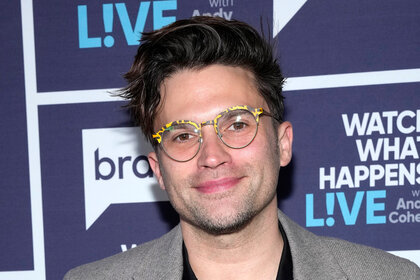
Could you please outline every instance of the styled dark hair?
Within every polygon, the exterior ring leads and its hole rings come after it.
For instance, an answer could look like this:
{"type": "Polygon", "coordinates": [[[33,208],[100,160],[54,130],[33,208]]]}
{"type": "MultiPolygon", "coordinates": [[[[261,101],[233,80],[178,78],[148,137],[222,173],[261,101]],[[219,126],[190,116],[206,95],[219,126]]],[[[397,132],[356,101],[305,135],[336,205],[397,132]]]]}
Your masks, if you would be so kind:
{"type": "Polygon", "coordinates": [[[284,109],[282,91],[282,87],[284,80],[279,66],[273,55],[271,46],[259,34],[256,30],[247,24],[236,20],[228,21],[218,17],[210,17],[198,16],[190,19],[180,20],[158,30],[143,34],[134,62],[124,77],[128,82],[127,86],[120,91],[120,96],[129,100],[127,105],[130,109],[133,117],[151,143],[156,146],[152,138],[153,130],[153,122],[158,112],[161,99],[160,87],[164,79],[183,69],[200,69],[215,64],[240,67],[249,71],[254,74],[256,87],[269,106],[270,111],[278,120],[282,121],[284,109]]]}

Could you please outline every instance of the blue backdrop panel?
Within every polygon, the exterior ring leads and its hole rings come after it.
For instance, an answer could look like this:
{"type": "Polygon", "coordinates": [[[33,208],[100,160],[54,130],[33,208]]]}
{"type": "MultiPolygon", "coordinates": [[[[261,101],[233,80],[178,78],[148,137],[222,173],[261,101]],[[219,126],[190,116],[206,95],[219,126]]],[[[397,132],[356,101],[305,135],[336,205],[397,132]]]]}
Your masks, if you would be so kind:
{"type": "Polygon", "coordinates": [[[272,23],[272,1],[266,0],[257,2],[215,1],[202,0],[193,2],[172,0],[166,1],[127,1],[114,3],[101,1],[66,1],[57,5],[50,5],[50,1],[42,0],[34,0],[34,10],[37,74],[38,92],[86,89],[109,88],[120,87],[124,85],[121,75],[128,70],[136,51],[141,32],[159,28],[178,19],[199,15],[208,14],[247,20],[257,26],[260,18],[272,23]]]}
{"type": "MultiPolygon", "coordinates": [[[[82,143],[81,139],[82,129],[122,127],[126,127],[131,125],[126,111],[121,108],[124,103],[118,102],[110,103],[77,104],[41,106],[39,111],[41,159],[43,186],[45,246],[47,274],[47,279],[60,279],[65,271],[79,264],[93,261],[120,252],[122,243],[130,248],[132,244],[137,244],[145,242],[160,236],[174,226],[178,219],[168,202],[154,203],[119,204],[111,205],[89,229],[85,229],[85,205],[82,143]]],[[[141,180],[137,188],[141,188],[141,180]]]]}
{"type": "Polygon", "coordinates": [[[308,1],[283,29],[278,36],[280,63],[283,67],[285,74],[289,77],[386,70],[417,68],[420,64],[419,46],[420,42],[420,21],[419,4],[417,0],[389,1],[374,0],[370,1],[355,0],[351,1],[308,1]]]}
{"type": "Polygon", "coordinates": [[[1,129],[0,146],[1,155],[0,164],[1,183],[0,192],[0,246],[1,250],[0,259],[0,271],[19,270],[28,270],[33,269],[31,221],[28,167],[28,157],[25,100],[22,47],[20,8],[20,3],[16,1],[1,1],[0,6],[0,26],[1,56],[0,71],[1,75],[0,82],[0,125],[1,129]]]}
{"type": "Polygon", "coordinates": [[[395,222],[400,215],[406,215],[408,211],[419,216],[418,208],[404,209],[397,204],[400,199],[414,201],[418,200],[420,180],[420,168],[418,154],[420,150],[420,123],[417,116],[403,118],[402,126],[416,128],[412,133],[401,133],[398,128],[397,115],[391,119],[388,127],[388,118],[382,117],[383,112],[394,112],[398,114],[405,111],[411,111],[420,115],[420,97],[418,93],[418,83],[325,89],[306,91],[294,91],[286,93],[287,117],[294,125],[295,140],[292,166],[293,180],[289,195],[281,204],[281,208],[295,220],[315,233],[338,237],[387,250],[399,250],[420,249],[419,237],[415,234],[419,228],[419,221],[405,221],[403,216],[400,221],[395,222]],[[364,113],[370,113],[364,129],[359,130],[365,134],[358,135],[355,128],[353,135],[347,136],[342,114],[346,114],[350,122],[354,113],[359,115],[361,124],[364,113]],[[415,178],[414,183],[405,178],[401,183],[399,179],[404,173],[400,164],[409,170],[411,165],[415,166],[409,177],[415,178]],[[372,115],[376,112],[380,114],[385,134],[380,133],[380,122],[372,115]],[[388,164],[392,168],[382,176],[373,174],[378,172],[388,164]],[[364,166],[361,170],[369,169],[370,173],[364,175],[355,171],[355,166],[364,166]],[[320,176],[321,168],[325,168],[323,173],[328,176],[335,173],[335,179],[320,176]],[[367,143],[372,142],[372,152],[365,155],[367,143]],[[333,218],[335,222],[331,227],[327,225],[327,218],[333,218]],[[309,196],[313,194],[313,205],[309,196]],[[347,166],[349,173],[342,169],[347,166]],[[331,167],[335,167],[335,172],[331,172],[331,167]],[[358,139],[362,145],[357,147],[358,139]],[[388,173],[389,182],[385,181],[388,173]],[[373,132],[368,136],[370,128],[373,132]],[[383,142],[390,140],[388,145],[383,142]],[[337,188],[331,189],[332,184],[337,188]]]}

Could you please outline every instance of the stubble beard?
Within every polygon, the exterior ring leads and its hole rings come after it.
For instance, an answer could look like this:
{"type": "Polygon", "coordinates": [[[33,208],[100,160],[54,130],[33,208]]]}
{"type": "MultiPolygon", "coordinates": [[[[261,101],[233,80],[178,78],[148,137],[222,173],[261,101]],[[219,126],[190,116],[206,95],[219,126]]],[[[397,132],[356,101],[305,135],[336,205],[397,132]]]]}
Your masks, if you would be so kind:
{"type": "MultiPolygon", "coordinates": [[[[243,201],[241,201],[235,206],[236,210],[231,215],[220,215],[216,216],[211,213],[210,206],[205,207],[200,203],[192,203],[192,201],[188,201],[181,195],[177,196],[176,190],[171,189],[167,189],[171,204],[178,213],[182,220],[207,233],[213,235],[221,235],[230,234],[241,231],[244,228],[273,200],[276,194],[276,188],[268,188],[270,187],[261,188],[260,184],[264,184],[263,179],[254,181],[252,177],[245,188],[248,192],[243,194],[243,201]],[[254,200],[258,192],[265,191],[263,200],[254,200]],[[181,199],[176,200],[175,196],[181,199]]],[[[165,185],[169,186],[171,179],[166,176],[164,169],[160,168],[164,177],[165,185]]],[[[188,186],[195,186],[193,180],[189,179],[181,185],[188,186]]],[[[251,167],[246,169],[251,169],[243,174],[253,174],[251,167]]],[[[220,194],[220,198],[215,198],[215,200],[224,198],[225,194],[220,194]]],[[[270,184],[273,182],[264,182],[270,184]]],[[[210,203],[211,201],[206,201],[210,203]]]]}
{"type": "Polygon", "coordinates": [[[239,231],[248,225],[251,221],[258,213],[257,209],[254,209],[252,200],[248,198],[244,201],[243,201],[236,211],[229,215],[223,215],[215,216],[210,213],[211,210],[201,208],[196,205],[187,205],[187,213],[190,213],[191,219],[185,215],[180,214],[181,218],[199,228],[205,232],[209,234],[216,235],[221,235],[234,233],[239,231]]]}

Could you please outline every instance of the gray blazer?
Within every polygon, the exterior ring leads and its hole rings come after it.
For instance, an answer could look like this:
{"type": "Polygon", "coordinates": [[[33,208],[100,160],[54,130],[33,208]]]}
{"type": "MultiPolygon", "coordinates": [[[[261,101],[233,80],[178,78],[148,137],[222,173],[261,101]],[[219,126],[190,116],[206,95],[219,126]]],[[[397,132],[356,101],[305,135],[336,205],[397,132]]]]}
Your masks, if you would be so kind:
{"type": "MultiPolygon", "coordinates": [[[[353,279],[368,280],[372,279],[391,280],[399,279],[410,280],[420,280],[420,268],[411,262],[377,249],[352,243],[339,239],[316,236],[293,222],[279,210],[278,216],[287,236],[290,246],[292,258],[294,279],[332,280],[347,279],[353,279]]],[[[183,272],[182,243],[182,236],[179,224],[168,233],[158,239],[146,243],[125,252],[88,264],[73,269],[65,275],[64,280],[81,280],[128,279],[132,280],[145,279],[155,280],[159,279],[170,280],[181,280],[183,272]]]]}

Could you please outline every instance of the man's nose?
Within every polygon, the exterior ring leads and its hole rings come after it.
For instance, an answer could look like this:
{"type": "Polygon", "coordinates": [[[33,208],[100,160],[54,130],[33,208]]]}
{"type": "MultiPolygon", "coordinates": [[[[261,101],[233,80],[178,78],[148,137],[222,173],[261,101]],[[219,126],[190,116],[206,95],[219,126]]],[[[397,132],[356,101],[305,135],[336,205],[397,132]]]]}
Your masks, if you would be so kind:
{"type": "Polygon", "coordinates": [[[229,149],[219,138],[215,132],[212,126],[202,127],[202,137],[203,135],[202,141],[201,148],[198,155],[198,163],[199,167],[215,168],[223,164],[227,163],[231,161],[231,154],[229,153],[229,149]]]}

